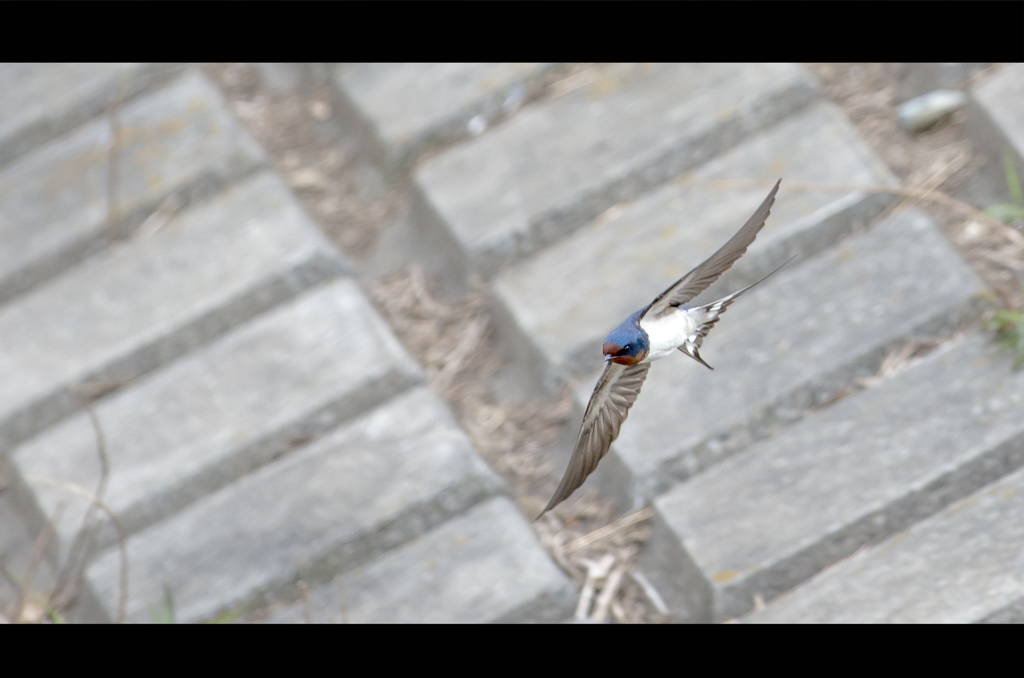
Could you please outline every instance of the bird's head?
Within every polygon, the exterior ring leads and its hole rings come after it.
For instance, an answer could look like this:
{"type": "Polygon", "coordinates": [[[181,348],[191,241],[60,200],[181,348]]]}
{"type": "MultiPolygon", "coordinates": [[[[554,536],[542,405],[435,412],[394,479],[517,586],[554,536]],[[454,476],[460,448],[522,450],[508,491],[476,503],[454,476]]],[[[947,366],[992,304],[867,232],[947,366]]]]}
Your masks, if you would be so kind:
{"type": "Polygon", "coordinates": [[[633,365],[637,364],[647,357],[649,350],[649,341],[645,332],[636,324],[636,320],[632,317],[611,332],[604,340],[603,349],[605,360],[623,365],[633,365]]]}

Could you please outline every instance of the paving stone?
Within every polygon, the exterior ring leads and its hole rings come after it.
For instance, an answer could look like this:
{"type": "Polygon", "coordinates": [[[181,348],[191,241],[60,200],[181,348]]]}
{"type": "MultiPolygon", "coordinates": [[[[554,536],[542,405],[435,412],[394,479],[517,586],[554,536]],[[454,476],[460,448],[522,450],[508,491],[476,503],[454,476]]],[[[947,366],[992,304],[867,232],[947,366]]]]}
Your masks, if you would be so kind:
{"type": "Polygon", "coordinates": [[[180,207],[217,192],[220,188],[266,163],[263,151],[228,113],[218,92],[202,75],[192,72],[167,87],[126,106],[118,115],[118,162],[114,178],[116,207],[113,226],[108,211],[109,202],[111,123],[108,116],[92,122],[23,157],[0,172],[0,303],[64,270],[108,244],[111,237],[126,234],[141,223],[168,196],[175,193],[180,207]]]}
{"type": "Polygon", "coordinates": [[[515,112],[537,89],[544,75],[554,68],[554,64],[526,63],[436,63],[430,64],[412,63],[340,64],[335,69],[334,81],[346,121],[361,132],[377,160],[390,170],[406,167],[425,151],[465,137],[499,118],[515,112]]]}
{"type": "Polygon", "coordinates": [[[0,454],[79,407],[72,389],[89,381],[95,390],[124,383],[204,343],[232,327],[308,287],[336,274],[344,268],[339,255],[333,250],[277,177],[266,173],[227,190],[214,199],[183,212],[155,235],[121,243],[99,254],[59,278],[0,309],[0,334],[4,345],[0,357],[0,454]]]}
{"type": "Polygon", "coordinates": [[[0,166],[29,150],[104,112],[112,102],[128,100],[139,93],[172,77],[182,69],[182,64],[95,64],[77,63],[55,64],[0,64],[0,91],[5,92],[0,107],[0,166]]]}
{"type": "MultiPolygon", "coordinates": [[[[556,622],[571,615],[577,594],[572,582],[554,565],[512,502],[500,496],[479,505],[465,515],[453,519],[414,542],[386,554],[375,561],[309,593],[309,612],[313,623],[429,623],[556,622]]],[[[265,620],[269,623],[303,623],[306,619],[306,606],[300,601],[277,611],[265,620]]]]}
{"type": "Polygon", "coordinates": [[[827,248],[858,223],[866,223],[889,202],[888,196],[813,192],[786,189],[789,182],[810,181],[840,184],[897,184],[896,180],[870,150],[839,109],[828,103],[812,106],[775,127],[752,138],[672,184],[659,188],[630,204],[619,207],[532,258],[507,270],[494,283],[495,310],[515,373],[550,390],[562,380],[591,372],[600,362],[600,344],[610,330],[726,242],[764,199],[769,187],[725,190],[707,186],[708,182],[726,179],[784,180],[771,216],[752,248],[709,294],[725,294],[755,281],[794,255],[805,257],[827,248]]]}
{"type": "Polygon", "coordinates": [[[948,346],[892,378],[803,421],[692,478],[654,501],[658,513],[657,542],[652,536],[645,570],[680,618],[701,620],[733,618],[752,610],[757,595],[767,602],[867,544],[878,542],[924,518],[1024,464],[1024,374],[1013,374],[1007,359],[996,358],[985,337],[975,336],[948,346]]]}
{"type": "MultiPolygon", "coordinates": [[[[248,475],[127,540],[130,568],[128,620],[147,621],[147,605],[160,601],[164,584],[171,588],[179,622],[209,619],[220,611],[253,602],[265,603],[301,579],[312,585],[330,582],[336,574],[364,564],[383,552],[414,539],[504,488],[501,479],[479,458],[443,404],[428,389],[420,388],[393,400],[314,443],[248,475]]],[[[92,618],[113,617],[117,608],[119,572],[119,552],[115,546],[99,556],[87,571],[96,599],[83,601],[92,618]]]]}
{"type": "Polygon", "coordinates": [[[976,149],[987,156],[988,161],[982,171],[985,178],[991,185],[994,193],[1005,199],[1010,198],[1004,167],[1004,153],[1007,149],[1016,160],[1018,176],[1024,171],[1024,108],[1020,105],[1024,98],[1024,64],[1014,64],[1006,66],[970,93],[968,107],[967,135],[976,149]]]}
{"type": "MultiPolygon", "coordinates": [[[[102,427],[109,473],[103,501],[116,513],[126,535],[138,531],[347,420],[374,407],[422,379],[422,375],[352,280],[343,279],[305,294],[294,301],[241,326],[208,347],[157,372],[95,405],[94,411],[102,427]]],[[[39,530],[60,504],[66,507],[56,535],[62,549],[67,549],[84,518],[88,503],[51,484],[31,480],[39,476],[95,489],[100,478],[96,436],[89,416],[84,412],[19,447],[11,457],[26,486],[20,488],[24,506],[39,530]]],[[[106,520],[99,546],[113,545],[117,534],[106,520]]]]}
{"type": "Polygon", "coordinates": [[[921,623],[1024,622],[1024,478],[1024,471],[1018,471],[888,540],[853,556],[743,620],[753,623],[816,622],[849,623],[921,623]]]}
{"type": "MultiPolygon", "coordinates": [[[[707,339],[701,354],[716,369],[712,372],[682,356],[659,361],[645,382],[641,397],[592,481],[624,508],[668,489],[674,481],[684,479],[835,398],[858,379],[874,375],[888,351],[912,337],[922,338],[947,335],[977,313],[981,284],[928,217],[914,210],[886,220],[866,233],[849,238],[834,248],[774,276],[735,302],[707,339]]],[[[576,418],[570,419],[574,438],[597,375],[582,382],[576,392],[576,418]]]]}
{"type": "Polygon", "coordinates": [[[630,199],[736,145],[743,138],[781,120],[813,100],[818,92],[815,80],[799,66],[780,64],[692,64],[660,65],[610,66],[598,81],[559,98],[529,107],[501,127],[445,152],[420,167],[414,176],[425,203],[418,205],[418,227],[432,238],[448,232],[451,276],[460,273],[492,277],[500,265],[523,257],[582,226],[612,205],[630,199]]]}

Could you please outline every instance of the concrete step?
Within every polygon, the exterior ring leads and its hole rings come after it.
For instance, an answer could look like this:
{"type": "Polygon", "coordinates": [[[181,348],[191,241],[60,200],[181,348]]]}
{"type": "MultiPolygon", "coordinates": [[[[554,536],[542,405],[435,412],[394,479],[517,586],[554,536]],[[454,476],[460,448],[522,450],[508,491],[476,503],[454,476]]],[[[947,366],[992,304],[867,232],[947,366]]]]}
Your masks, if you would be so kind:
{"type": "Polygon", "coordinates": [[[342,123],[359,133],[362,141],[375,160],[391,174],[406,169],[423,153],[479,133],[487,126],[514,113],[525,101],[535,94],[545,75],[557,68],[556,64],[524,63],[366,63],[336,65],[333,77],[342,123]]]}
{"type": "Polygon", "coordinates": [[[300,601],[277,610],[264,621],[268,623],[303,623],[308,619],[313,623],[464,623],[557,622],[571,615],[578,595],[570,580],[548,558],[529,526],[511,501],[499,496],[481,504],[464,515],[451,520],[417,540],[310,592],[308,606],[300,601]]]}
{"type": "Polygon", "coordinates": [[[875,546],[858,553],[741,621],[752,623],[971,623],[1024,623],[1024,471],[1018,471],[953,504],[940,513],[875,546]]]}
{"type": "Polygon", "coordinates": [[[755,595],[769,601],[866,544],[875,543],[915,523],[1024,464],[1024,376],[1012,373],[1008,360],[996,356],[984,337],[972,336],[930,356],[874,388],[861,392],[692,478],[655,500],[656,518],[644,568],[679,618],[702,621],[732,619],[753,609],[755,595]]]}
{"type": "Polygon", "coordinates": [[[1016,163],[1018,177],[1024,182],[1024,105],[1024,64],[1012,64],[1004,67],[985,82],[970,92],[968,107],[967,135],[975,149],[986,156],[988,161],[982,171],[994,194],[1007,201],[1011,198],[1008,188],[1004,165],[1004,152],[1009,150],[1016,163]]]}
{"type": "MultiPolygon", "coordinates": [[[[713,373],[682,355],[658,362],[649,374],[639,398],[611,451],[589,481],[627,508],[669,489],[675,483],[711,466],[754,441],[767,436],[835,398],[856,379],[873,375],[888,352],[908,339],[946,336],[976,314],[982,285],[927,216],[910,210],[787,270],[783,270],[735,302],[708,337],[701,354],[716,370],[713,373]]],[[[576,417],[571,420],[573,440],[597,375],[576,390],[576,417]]],[[[564,446],[566,462],[571,444],[564,446]]]]}
{"type": "Polygon", "coordinates": [[[0,91],[5,92],[0,107],[0,166],[95,116],[104,112],[113,101],[126,101],[140,93],[161,83],[181,71],[183,64],[93,64],[77,63],[55,64],[22,64],[0,64],[0,91]]]}
{"type": "MultiPolygon", "coordinates": [[[[127,620],[148,621],[147,604],[153,605],[163,598],[163,586],[171,588],[178,622],[192,622],[212,618],[227,610],[245,611],[281,597],[297,599],[296,582],[300,579],[314,586],[330,582],[338,573],[350,570],[433,529],[504,488],[503,483],[477,455],[443,404],[426,389],[420,388],[400,396],[321,439],[259,469],[127,540],[129,571],[127,620]]],[[[89,619],[114,618],[119,600],[120,555],[116,545],[97,557],[86,573],[95,596],[82,601],[84,616],[89,619]]]]}
{"type": "Polygon", "coordinates": [[[609,331],[725,243],[764,199],[769,187],[725,190],[709,187],[706,183],[724,179],[784,180],[769,220],[751,249],[704,298],[716,293],[721,296],[759,279],[794,255],[804,258],[828,247],[858,224],[866,224],[891,200],[887,195],[843,194],[786,190],[788,182],[813,181],[842,184],[897,184],[895,178],[874,155],[839,109],[830,104],[819,102],[677,180],[609,213],[526,261],[508,269],[494,281],[494,305],[506,358],[523,385],[509,384],[507,388],[524,392],[553,389],[566,379],[586,375],[600,364],[600,345],[609,331]]]}
{"type": "MultiPolygon", "coordinates": [[[[184,358],[95,404],[94,412],[102,428],[109,473],[103,501],[116,513],[126,535],[139,531],[361,413],[373,408],[423,379],[419,367],[410,359],[352,280],[342,279],[311,291],[239,327],[197,353],[184,358]]],[[[93,490],[101,479],[96,437],[90,418],[84,411],[17,448],[12,455],[20,504],[37,531],[61,504],[65,510],[54,540],[62,552],[68,548],[86,513],[89,503],[52,484],[52,479],[93,490]]],[[[103,548],[116,542],[114,527],[105,518],[97,544],[103,548]]]]}
{"type": "Polygon", "coordinates": [[[782,64],[610,65],[598,81],[558,98],[525,109],[506,124],[443,153],[421,166],[414,175],[422,200],[413,206],[416,233],[425,246],[436,239],[448,260],[441,271],[450,278],[492,277],[500,266],[523,257],[576,230],[613,205],[635,197],[736,145],[742,139],[787,117],[817,97],[817,82],[799,66],[782,64]]]}
{"type": "Polygon", "coordinates": [[[182,213],[153,236],[123,242],[95,256],[59,278],[0,308],[0,334],[4,345],[0,358],[0,454],[80,407],[74,388],[88,384],[90,390],[109,390],[213,339],[228,329],[344,269],[343,262],[276,176],[264,173],[182,213]]]}
{"type": "Polygon", "coordinates": [[[98,119],[47,144],[0,171],[0,304],[57,274],[136,228],[168,195],[175,194],[180,207],[217,192],[222,187],[266,164],[265,154],[228,113],[217,90],[198,73],[192,72],[161,90],[130,103],[118,115],[118,143],[116,172],[110,172],[112,124],[108,116],[98,119]],[[113,211],[109,209],[111,177],[115,182],[113,211]]]}

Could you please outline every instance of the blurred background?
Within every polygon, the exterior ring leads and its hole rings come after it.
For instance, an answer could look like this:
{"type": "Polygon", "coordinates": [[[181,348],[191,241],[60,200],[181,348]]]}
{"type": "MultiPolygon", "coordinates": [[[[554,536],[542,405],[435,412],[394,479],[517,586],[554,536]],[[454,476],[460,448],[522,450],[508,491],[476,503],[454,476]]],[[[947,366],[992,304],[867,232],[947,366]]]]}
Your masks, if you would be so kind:
{"type": "Polygon", "coordinates": [[[0,622],[133,622],[937,622],[1024,621],[1024,313],[1024,67],[1016,64],[14,64],[0,65],[0,445],[0,622]],[[768,224],[745,255],[698,303],[738,290],[792,257],[791,264],[730,307],[701,349],[714,372],[680,356],[657,364],[606,459],[573,497],[536,521],[563,473],[601,364],[600,343],[607,332],[722,245],[782,178],[768,224]]]}

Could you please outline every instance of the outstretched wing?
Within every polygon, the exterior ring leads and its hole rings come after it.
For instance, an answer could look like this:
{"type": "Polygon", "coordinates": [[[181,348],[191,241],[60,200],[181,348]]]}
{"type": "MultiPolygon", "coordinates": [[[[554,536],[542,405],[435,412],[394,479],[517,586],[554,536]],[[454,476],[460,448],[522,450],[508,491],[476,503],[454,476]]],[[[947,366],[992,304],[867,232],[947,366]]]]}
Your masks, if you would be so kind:
{"type": "Polygon", "coordinates": [[[709,258],[681,278],[657,297],[643,313],[641,318],[649,314],[656,318],[670,308],[681,306],[695,297],[711,285],[744,254],[764,224],[769,214],[782,179],[780,179],[763,202],[746,223],[731,239],[709,258]]]}
{"type": "Polygon", "coordinates": [[[629,366],[608,362],[596,386],[586,410],[575,448],[562,480],[542,515],[570,496],[595,469],[599,462],[607,453],[611,444],[617,437],[630,408],[637,398],[650,366],[650,362],[629,366]]]}

